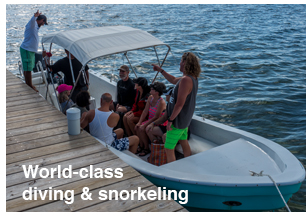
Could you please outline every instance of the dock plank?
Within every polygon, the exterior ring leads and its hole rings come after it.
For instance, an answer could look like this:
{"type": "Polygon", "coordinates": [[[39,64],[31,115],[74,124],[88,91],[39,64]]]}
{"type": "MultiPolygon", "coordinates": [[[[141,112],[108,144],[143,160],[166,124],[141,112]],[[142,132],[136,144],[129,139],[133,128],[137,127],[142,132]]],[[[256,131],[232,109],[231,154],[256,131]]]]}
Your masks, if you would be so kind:
{"type": "Polygon", "coordinates": [[[39,148],[32,149],[7,155],[6,160],[7,158],[7,164],[14,163],[25,160],[33,158],[35,158],[58,152],[64,151],[70,149],[77,148],[86,145],[97,143],[97,141],[93,139],[88,139],[88,137],[86,138],[74,140],[71,140],[64,142],[43,147],[39,148]]]}
{"type": "Polygon", "coordinates": [[[72,136],[67,133],[59,134],[58,135],[56,134],[52,136],[45,137],[38,140],[37,139],[29,141],[20,142],[16,144],[8,145],[6,149],[6,154],[10,154],[19,152],[36,148],[44,147],[50,145],[76,139],[80,139],[88,136],[89,135],[84,132],[77,136],[72,136]]]}
{"type": "Polygon", "coordinates": [[[84,212],[93,211],[181,211],[185,209],[172,200],[159,201],[143,200],[113,200],[101,201],[98,197],[100,190],[134,190],[139,187],[149,190],[158,190],[155,186],[134,169],[128,165],[86,132],[82,131],[79,135],[75,136],[68,135],[67,120],[65,115],[63,114],[22,81],[7,70],[6,71],[6,212],[24,211],[33,212],[71,212],[80,211],[84,212]],[[39,165],[39,170],[49,170],[58,168],[60,165],[62,169],[72,166],[72,173],[78,173],[85,168],[89,171],[92,166],[93,170],[99,168],[104,169],[109,168],[113,169],[120,168],[124,171],[122,178],[108,178],[104,176],[103,178],[83,178],[77,174],[73,174],[71,178],[58,178],[56,169],[53,176],[44,177],[38,176],[26,178],[22,166],[39,165]],[[70,190],[74,192],[74,202],[69,204],[59,198],[49,200],[48,194],[43,201],[38,195],[38,200],[27,200],[23,199],[23,193],[31,187],[35,187],[39,190],[57,190],[66,191],[70,190]],[[81,196],[84,187],[88,187],[94,195],[93,200],[87,201],[82,200],[81,196]]]}
{"type": "MultiPolygon", "coordinates": [[[[134,169],[128,166],[129,167],[123,167],[123,178],[119,179],[119,178],[112,179],[106,178],[101,179],[93,178],[89,178],[69,183],[53,188],[53,189],[58,190],[66,191],[67,190],[74,190],[74,194],[75,196],[81,193],[84,186],[88,187],[91,190],[98,188],[107,186],[118,182],[125,181],[129,181],[131,179],[141,175],[134,170],[134,169]]],[[[29,211],[44,211],[47,209],[54,209],[54,211],[62,211],[59,202],[63,201],[58,201],[54,202],[49,200],[47,196],[45,200],[38,199],[36,203],[32,202],[32,203],[21,198],[18,198],[14,200],[8,201],[7,207],[12,211],[18,211],[30,209],[29,211]]]]}
{"type": "Polygon", "coordinates": [[[11,111],[8,109],[6,113],[6,119],[9,120],[11,119],[9,118],[18,118],[18,116],[25,116],[31,114],[35,114],[41,112],[51,111],[51,110],[55,111],[55,108],[52,106],[48,104],[44,104],[43,106],[30,109],[26,110],[12,111],[11,111]]]}

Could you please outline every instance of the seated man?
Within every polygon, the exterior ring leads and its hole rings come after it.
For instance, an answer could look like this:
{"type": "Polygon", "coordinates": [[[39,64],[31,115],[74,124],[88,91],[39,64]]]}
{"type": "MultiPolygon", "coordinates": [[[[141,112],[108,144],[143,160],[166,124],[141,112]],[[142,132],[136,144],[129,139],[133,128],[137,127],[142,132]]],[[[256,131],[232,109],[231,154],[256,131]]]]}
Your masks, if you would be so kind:
{"type": "Polygon", "coordinates": [[[110,105],[110,110],[112,110],[118,112],[125,113],[131,110],[133,105],[136,94],[136,90],[134,88],[135,84],[133,82],[129,77],[129,67],[125,65],[123,65],[118,69],[119,71],[119,75],[121,79],[121,80],[118,81],[117,86],[117,101],[110,105]]]}
{"type": "MultiPolygon", "coordinates": [[[[73,80],[69,59],[69,51],[65,49],[66,54],[67,56],[59,60],[49,67],[52,73],[63,72],[65,76],[64,81],[65,84],[74,86],[73,85],[73,80]]],[[[81,74],[79,79],[73,92],[72,93],[71,99],[75,104],[76,100],[76,95],[83,90],[88,90],[88,85],[87,80],[89,83],[89,76],[88,71],[89,69],[87,65],[85,67],[85,74],[86,76],[85,81],[83,75],[81,74]]],[[[71,62],[73,70],[74,78],[75,82],[77,78],[82,67],[82,65],[78,59],[76,59],[71,53],[71,62]]]]}
{"type": "Polygon", "coordinates": [[[112,96],[108,93],[104,93],[101,97],[101,102],[100,100],[101,107],[97,109],[88,111],[81,123],[81,127],[84,128],[89,125],[90,134],[95,137],[118,150],[121,151],[129,149],[132,153],[136,153],[137,148],[139,143],[139,138],[134,135],[129,137],[123,138],[123,129],[119,128],[113,132],[113,129],[117,124],[120,118],[118,114],[111,111],[109,109],[110,104],[113,103],[112,96]]]}

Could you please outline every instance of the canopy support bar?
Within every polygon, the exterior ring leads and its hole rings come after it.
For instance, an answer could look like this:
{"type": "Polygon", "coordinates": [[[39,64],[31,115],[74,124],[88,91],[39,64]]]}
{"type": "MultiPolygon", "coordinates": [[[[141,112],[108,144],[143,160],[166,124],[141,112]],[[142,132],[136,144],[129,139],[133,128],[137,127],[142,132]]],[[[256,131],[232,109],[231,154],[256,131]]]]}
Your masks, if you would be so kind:
{"type": "MultiPolygon", "coordinates": [[[[169,48],[167,53],[164,59],[163,60],[162,64],[159,66],[162,67],[170,51],[170,48],[169,48]]],[[[160,73],[158,72],[157,72],[152,82],[153,84],[155,80],[156,79],[158,74],[160,73]]]]}
{"type": "Polygon", "coordinates": [[[158,56],[155,45],[154,48],[154,49],[158,62],[159,66],[162,66],[160,64],[160,60],[159,60],[158,56]]]}
{"type": "Polygon", "coordinates": [[[136,79],[137,77],[137,75],[132,66],[127,56],[127,52],[124,53],[124,54],[126,57],[131,67],[133,72],[134,72],[136,79]]]}
{"type": "Polygon", "coordinates": [[[69,54],[69,58],[70,68],[72,76],[72,78],[74,86],[75,86],[75,79],[72,65],[71,58],[71,54],[68,50],[69,54]]]}
{"type": "MultiPolygon", "coordinates": [[[[85,70],[85,68],[86,67],[82,66],[81,70],[80,70],[77,78],[75,82],[76,83],[77,83],[81,75],[82,73],[84,77],[84,74],[83,74],[85,70]]],[[[70,100],[75,89],[76,85],[77,84],[74,84],[73,89],[72,89],[70,94],[69,97],[68,102],[70,100]]],[[[68,104],[67,102],[64,108],[64,110],[65,110],[68,104]]]]}

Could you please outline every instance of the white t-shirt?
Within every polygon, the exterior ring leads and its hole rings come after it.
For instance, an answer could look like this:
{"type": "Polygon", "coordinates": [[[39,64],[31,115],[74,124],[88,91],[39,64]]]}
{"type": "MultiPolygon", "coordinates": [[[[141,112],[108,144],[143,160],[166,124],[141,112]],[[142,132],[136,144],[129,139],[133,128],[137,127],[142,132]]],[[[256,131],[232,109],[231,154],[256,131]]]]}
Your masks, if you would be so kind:
{"type": "Polygon", "coordinates": [[[33,52],[37,52],[38,48],[39,40],[38,32],[39,28],[37,23],[36,21],[37,17],[33,16],[29,22],[27,23],[26,28],[24,34],[24,39],[21,45],[21,49],[22,48],[25,50],[33,52]]]}

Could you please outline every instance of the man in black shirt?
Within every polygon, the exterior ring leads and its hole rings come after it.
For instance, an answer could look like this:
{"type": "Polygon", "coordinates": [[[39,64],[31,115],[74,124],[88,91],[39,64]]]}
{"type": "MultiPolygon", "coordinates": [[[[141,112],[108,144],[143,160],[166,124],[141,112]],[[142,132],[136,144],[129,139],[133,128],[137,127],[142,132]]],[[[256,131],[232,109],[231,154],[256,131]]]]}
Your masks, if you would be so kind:
{"type": "MultiPolygon", "coordinates": [[[[52,73],[56,73],[60,71],[64,73],[65,76],[64,81],[65,84],[74,86],[73,85],[73,81],[69,60],[69,51],[65,49],[66,54],[67,56],[57,61],[54,65],[50,66],[52,73]]],[[[83,75],[84,74],[81,74],[79,79],[73,92],[71,98],[74,103],[76,99],[76,95],[81,91],[84,90],[88,90],[88,86],[87,82],[85,82],[83,75]]],[[[82,65],[71,53],[71,60],[73,71],[74,77],[75,82],[77,78],[82,67],[82,65]]],[[[87,65],[85,67],[85,73],[86,79],[89,83],[89,76],[88,71],[89,69],[87,65]]]]}
{"type": "Polygon", "coordinates": [[[118,81],[117,86],[117,101],[113,103],[110,107],[110,110],[113,110],[117,112],[125,113],[131,110],[135,99],[136,94],[136,90],[134,89],[135,85],[131,79],[129,77],[129,67],[125,65],[123,65],[118,69],[119,71],[119,75],[121,79],[121,80],[118,81]]]}

